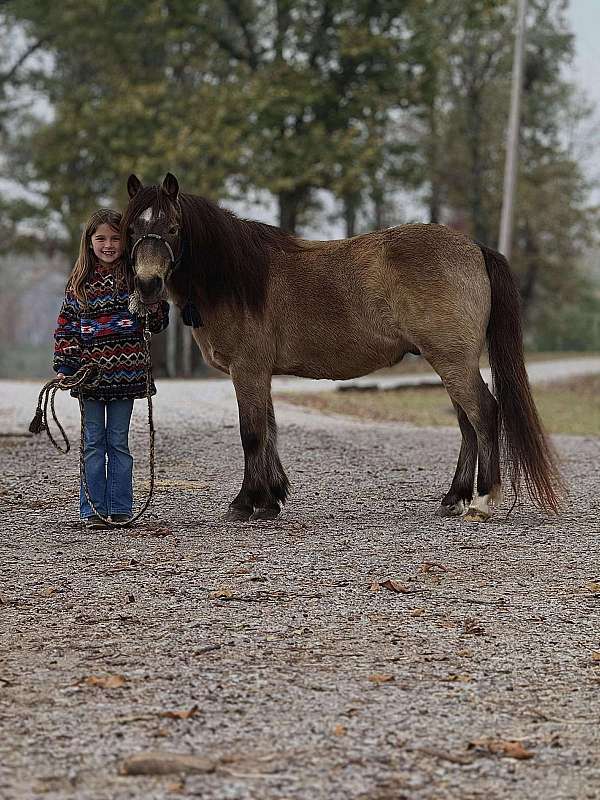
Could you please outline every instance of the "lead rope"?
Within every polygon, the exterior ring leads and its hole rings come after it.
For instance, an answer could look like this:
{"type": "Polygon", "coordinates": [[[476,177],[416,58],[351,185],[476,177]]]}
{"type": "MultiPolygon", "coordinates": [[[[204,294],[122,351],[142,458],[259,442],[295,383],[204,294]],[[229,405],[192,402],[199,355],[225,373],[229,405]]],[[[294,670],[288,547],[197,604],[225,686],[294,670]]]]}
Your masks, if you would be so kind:
{"type": "MultiPolygon", "coordinates": [[[[66,454],[70,449],[70,442],[56,414],[55,407],[55,398],[57,391],[77,388],[85,384],[92,387],[98,384],[101,374],[93,364],[81,368],[72,376],[66,376],[62,379],[52,379],[44,385],[39,395],[36,413],[29,427],[30,432],[37,434],[45,430],[53,446],[60,452],[66,454]],[[65,445],[64,450],[53,437],[49,427],[47,411],[49,403],[53,420],[61,434],[65,445]],[[88,382],[89,377],[94,375],[93,379],[88,382]]],[[[149,445],[149,463],[150,485],[148,495],[141,509],[126,522],[113,522],[99,513],[92,500],[90,495],[85,468],[84,447],[85,411],[82,398],[78,397],[81,416],[80,443],[80,475],[86,498],[94,513],[105,523],[111,527],[120,528],[127,527],[137,520],[145,513],[153,497],[155,480],[155,433],[151,392],[152,372],[150,353],[150,341],[152,334],[149,328],[149,317],[145,315],[143,337],[146,380],[146,397],[148,405],[149,445]]]]}

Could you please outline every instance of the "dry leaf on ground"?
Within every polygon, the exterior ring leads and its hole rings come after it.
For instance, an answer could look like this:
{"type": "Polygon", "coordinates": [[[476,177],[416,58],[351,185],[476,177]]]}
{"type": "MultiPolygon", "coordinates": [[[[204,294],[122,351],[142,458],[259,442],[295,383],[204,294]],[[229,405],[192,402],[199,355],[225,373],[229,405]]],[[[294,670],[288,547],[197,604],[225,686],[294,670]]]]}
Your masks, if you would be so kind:
{"type": "Polygon", "coordinates": [[[381,582],[380,586],[390,591],[397,593],[401,593],[406,594],[414,592],[414,589],[393,579],[386,579],[385,581],[381,582]]]}
{"type": "Polygon", "coordinates": [[[520,741],[496,739],[486,739],[472,740],[468,745],[468,749],[475,749],[486,750],[490,753],[504,757],[525,760],[533,758],[535,754],[527,750],[520,741]]]}
{"type": "Polygon", "coordinates": [[[600,593],[600,583],[595,582],[591,582],[586,584],[586,588],[591,592],[594,594],[596,594],[600,593]]]}
{"type": "Polygon", "coordinates": [[[165,711],[160,713],[159,716],[164,718],[179,719],[190,719],[198,713],[199,709],[199,705],[195,705],[188,710],[184,711],[165,711]]]}
{"type": "Polygon", "coordinates": [[[347,729],[345,726],[341,724],[337,724],[333,729],[333,735],[338,736],[342,736],[346,734],[347,733],[347,729]]]}
{"type": "Polygon", "coordinates": [[[438,562],[432,561],[426,561],[421,564],[420,569],[421,572],[426,573],[430,572],[434,570],[438,570],[442,572],[448,572],[449,568],[442,564],[438,562]]]}
{"type": "Polygon", "coordinates": [[[468,674],[464,674],[450,673],[446,677],[442,678],[442,681],[447,682],[460,682],[467,683],[472,681],[472,677],[468,674]]]}
{"type": "Polygon", "coordinates": [[[382,684],[394,681],[395,679],[392,674],[385,674],[377,673],[369,676],[368,679],[371,682],[375,684],[382,684]]]}
{"type": "Polygon", "coordinates": [[[592,661],[596,662],[600,662],[600,651],[596,651],[592,652],[592,661]]]}
{"type": "Polygon", "coordinates": [[[381,588],[381,587],[380,583],[376,581],[375,581],[370,584],[369,589],[370,592],[379,592],[381,588]]]}
{"type": "Polygon", "coordinates": [[[38,592],[39,596],[46,597],[50,597],[60,591],[60,587],[46,587],[38,592]]]}
{"type": "Polygon", "coordinates": [[[216,589],[209,594],[210,599],[225,599],[233,597],[234,592],[231,588],[224,586],[216,589]]]}
{"type": "Polygon", "coordinates": [[[99,676],[89,676],[84,679],[83,682],[88,685],[108,689],[120,688],[126,684],[126,679],[123,675],[113,674],[115,675],[99,676]]]}

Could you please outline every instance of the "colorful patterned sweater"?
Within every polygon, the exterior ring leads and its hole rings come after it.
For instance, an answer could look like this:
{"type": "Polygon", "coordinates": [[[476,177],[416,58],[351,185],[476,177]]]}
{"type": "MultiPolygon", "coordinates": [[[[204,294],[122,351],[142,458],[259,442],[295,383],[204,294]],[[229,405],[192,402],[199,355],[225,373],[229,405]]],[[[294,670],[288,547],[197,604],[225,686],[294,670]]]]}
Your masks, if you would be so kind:
{"type": "MultiPolygon", "coordinates": [[[[129,294],[122,286],[115,287],[115,279],[110,267],[99,265],[86,283],[85,287],[88,300],[87,306],[82,305],[71,291],[67,291],[58,318],[54,337],[55,341],[53,366],[55,371],[71,376],[83,365],[92,362],[102,371],[97,386],[70,391],[73,396],[106,401],[125,398],[142,398],[146,396],[146,379],[143,343],[143,324],[141,318],[128,311],[129,294]]],[[[151,309],[149,324],[151,332],[157,333],[166,328],[169,320],[169,304],[164,300],[151,309]]],[[[152,381],[151,391],[154,395],[157,391],[152,381]]]]}

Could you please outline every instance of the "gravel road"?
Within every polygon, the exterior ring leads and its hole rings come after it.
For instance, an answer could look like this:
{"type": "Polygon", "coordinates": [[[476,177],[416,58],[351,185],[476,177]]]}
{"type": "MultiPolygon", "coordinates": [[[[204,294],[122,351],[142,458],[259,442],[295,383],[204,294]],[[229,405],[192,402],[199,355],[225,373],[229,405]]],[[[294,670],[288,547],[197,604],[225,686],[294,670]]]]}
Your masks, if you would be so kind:
{"type": "MultiPolygon", "coordinates": [[[[524,502],[505,520],[506,507],[486,526],[435,518],[434,511],[451,478],[460,439],[455,429],[421,429],[333,417],[278,404],[281,454],[294,490],[286,512],[276,523],[224,524],[219,519],[242,479],[242,456],[232,390],[228,381],[157,382],[158,487],[152,515],[127,532],[82,532],[76,506],[77,457],[57,455],[45,438],[19,437],[34,412],[38,384],[4,381],[0,383],[0,493],[3,532],[0,565],[0,796],[1,800],[201,797],[205,800],[431,800],[600,798],[600,571],[598,523],[598,439],[561,437],[556,441],[572,491],[568,509],[559,519],[545,518],[524,502]],[[140,770],[175,769],[171,775],[136,775],[128,758],[147,751],[158,753],[140,770]]],[[[144,404],[138,402],[132,424],[139,498],[146,485],[144,404]]],[[[75,401],[62,395],[57,405],[76,443],[78,414],[75,401]]]]}

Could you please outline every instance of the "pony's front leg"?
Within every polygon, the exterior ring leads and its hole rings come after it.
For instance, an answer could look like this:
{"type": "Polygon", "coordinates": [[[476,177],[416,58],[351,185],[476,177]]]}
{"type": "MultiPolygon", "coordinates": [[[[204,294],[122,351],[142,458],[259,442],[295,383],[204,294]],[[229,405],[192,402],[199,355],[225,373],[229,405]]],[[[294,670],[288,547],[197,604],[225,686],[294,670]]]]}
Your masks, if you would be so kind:
{"type": "Polygon", "coordinates": [[[231,367],[231,374],[238,402],[241,440],[244,452],[245,466],[243,483],[239,493],[230,505],[225,517],[226,521],[243,521],[263,519],[272,519],[278,516],[281,510],[280,501],[284,501],[287,494],[288,483],[277,453],[276,444],[276,431],[270,395],[271,373],[258,373],[231,367]]]}

